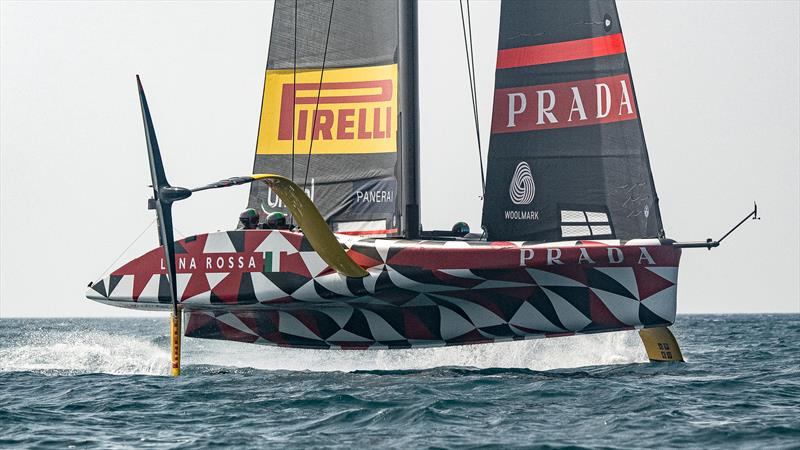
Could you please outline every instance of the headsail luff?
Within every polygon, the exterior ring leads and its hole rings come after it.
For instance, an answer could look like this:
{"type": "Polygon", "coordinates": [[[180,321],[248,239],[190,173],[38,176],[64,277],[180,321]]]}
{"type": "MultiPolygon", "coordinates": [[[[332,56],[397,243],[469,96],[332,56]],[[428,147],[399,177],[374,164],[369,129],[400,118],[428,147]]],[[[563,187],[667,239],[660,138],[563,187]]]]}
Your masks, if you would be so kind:
{"type": "MultiPolygon", "coordinates": [[[[275,17],[270,43],[258,140],[253,171],[278,173],[303,186],[334,231],[389,230],[381,234],[392,234],[399,226],[400,205],[399,201],[398,114],[398,13],[396,1],[277,0],[275,4],[275,17]]],[[[252,184],[248,205],[258,210],[286,212],[286,208],[264,184],[252,184]]]]}
{"type": "Polygon", "coordinates": [[[662,236],[663,228],[617,11],[613,0],[583,1],[542,0],[538,1],[507,0],[502,3],[494,105],[489,154],[487,186],[482,220],[490,240],[556,241],[575,238],[626,239],[662,236]]]}

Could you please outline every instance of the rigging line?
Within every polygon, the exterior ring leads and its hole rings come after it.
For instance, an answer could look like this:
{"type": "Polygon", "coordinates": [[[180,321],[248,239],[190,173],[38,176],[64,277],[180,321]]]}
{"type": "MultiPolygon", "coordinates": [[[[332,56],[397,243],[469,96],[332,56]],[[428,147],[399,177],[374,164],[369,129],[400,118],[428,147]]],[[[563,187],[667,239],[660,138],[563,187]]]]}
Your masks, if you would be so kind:
{"type": "Polygon", "coordinates": [[[297,59],[297,27],[298,5],[297,0],[295,0],[294,5],[294,48],[293,71],[293,99],[292,103],[293,107],[292,114],[292,148],[291,171],[291,179],[294,183],[295,153],[295,133],[296,125],[295,121],[296,109],[296,81],[297,59]]]}
{"type": "MultiPolygon", "coordinates": [[[[478,144],[480,149],[481,143],[479,125],[479,118],[477,100],[477,88],[475,64],[473,40],[472,39],[471,17],[469,0],[466,0],[467,20],[469,39],[469,49],[471,64],[472,81],[473,103],[474,115],[475,113],[476,130],[478,137],[478,144]]],[[[483,166],[481,163],[481,167],[483,170],[483,166]]],[[[482,160],[482,157],[478,158],[482,160]]]]}
{"type": "Polygon", "coordinates": [[[482,155],[477,98],[473,46],[472,42],[471,19],[469,7],[469,0],[466,0],[466,23],[464,12],[464,0],[459,0],[460,11],[465,48],[466,59],[470,85],[470,91],[472,99],[473,115],[475,125],[478,155],[481,175],[482,199],[485,194],[485,176],[482,155]]]}
{"type": "MultiPolygon", "coordinates": [[[[255,150],[253,153],[253,170],[255,171],[258,166],[259,157],[258,148],[261,141],[262,131],[261,127],[264,116],[263,111],[264,101],[266,97],[267,77],[267,71],[269,67],[269,51],[270,47],[269,42],[271,42],[275,29],[275,21],[277,14],[275,14],[275,8],[273,8],[273,12],[267,44],[267,57],[264,66],[264,76],[262,86],[262,97],[259,109],[259,115],[256,140],[255,150]]],[[[251,184],[250,191],[251,195],[258,193],[260,189],[257,184],[251,184]]]]}
{"type": "Polygon", "coordinates": [[[318,110],[319,104],[326,61],[329,40],[332,22],[332,17],[334,9],[335,0],[331,0],[331,6],[325,44],[324,49],[322,63],[315,107],[312,117],[312,123],[311,138],[308,155],[304,180],[302,187],[304,191],[307,183],[313,147],[316,127],[318,110]]]}
{"type": "MultiPolygon", "coordinates": [[[[292,147],[291,170],[291,179],[294,183],[295,159],[295,148],[296,136],[295,138],[296,121],[295,117],[296,113],[296,88],[297,58],[297,34],[298,0],[295,0],[294,5],[294,43],[293,66],[293,99],[292,103],[293,107],[292,112],[292,147]]],[[[294,226],[292,214],[289,217],[289,223],[291,229],[294,226]]]]}
{"type": "Polygon", "coordinates": [[[102,280],[108,272],[122,257],[150,228],[155,222],[156,222],[157,218],[153,218],[150,222],[131,243],[110,263],[102,273],[100,277],[102,280]]]}

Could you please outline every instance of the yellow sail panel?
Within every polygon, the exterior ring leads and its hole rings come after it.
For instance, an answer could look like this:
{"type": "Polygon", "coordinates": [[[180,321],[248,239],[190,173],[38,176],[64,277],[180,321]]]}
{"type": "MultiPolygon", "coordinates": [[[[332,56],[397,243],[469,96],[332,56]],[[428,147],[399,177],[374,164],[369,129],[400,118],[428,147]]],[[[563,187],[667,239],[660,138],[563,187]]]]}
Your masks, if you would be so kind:
{"type": "Polygon", "coordinates": [[[296,74],[291,70],[266,70],[265,91],[256,154],[291,154],[294,140],[294,154],[303,154],[337,154],[392,153],[397,152],[397,64],[390,65],[325,69],[320,85],[320,69],[297,70],[296,74]]]}

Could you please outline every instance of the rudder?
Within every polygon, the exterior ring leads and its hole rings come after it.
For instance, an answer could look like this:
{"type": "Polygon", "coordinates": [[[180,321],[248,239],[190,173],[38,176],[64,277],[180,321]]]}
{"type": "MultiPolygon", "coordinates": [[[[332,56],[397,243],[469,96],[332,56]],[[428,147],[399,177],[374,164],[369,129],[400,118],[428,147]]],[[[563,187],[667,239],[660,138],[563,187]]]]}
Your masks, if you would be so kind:
{"type": "Polygon", "coordinates": [[[656,327],[652,328],[639,329],[639,334],[645,347],[648,357],[651,362],[684,362],[683,356],[676,340],[672,332],[666,327],[656,327]]]}

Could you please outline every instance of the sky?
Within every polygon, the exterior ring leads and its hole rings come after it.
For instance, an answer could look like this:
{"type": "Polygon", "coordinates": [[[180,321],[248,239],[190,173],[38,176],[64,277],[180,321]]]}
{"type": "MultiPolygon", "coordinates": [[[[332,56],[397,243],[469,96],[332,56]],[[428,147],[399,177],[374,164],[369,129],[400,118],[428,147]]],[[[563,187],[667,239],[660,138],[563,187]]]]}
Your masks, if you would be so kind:
{"type": "MultiPolygon", "coordinates": [[[[174,185],[195,186],[226,177],[251,173],[272,10],[272,2],[4,2],[0,3],[0,316],[113,316],[146,314],[99,305],[84,298],[87,282],[97,279],[154,219],[146,207],[150,182],[134,74],[142,75],[168,175],[174,185]]],[[[762,220],[745,224],[714,251],[684,250],[678,294],[678,313],[800,312],[800,1],[631,1],[619,0],[618,7],[667,236],[680,240],[718,238],[751,210],[753,201],[758,201],[762,220]]],[[[422,221],[426,229],[443,229],[462,219],[478,230],[481,221],[480,179],[458,1],[421,1],[420,6],[420,72],[422,221]]],[[[247,201],[247,186],[196,195],[174,209],[178,236],[231,228],[247,201]]],[[[489,130],[499,13],[499,2],[471,1],[481,127],[489,130]]],[[[114,268],[158,245],[153,226],[114,264],[114,268]]],[[[485,162],[489,133],[484,131],[482,148],[485,162]]]]}

